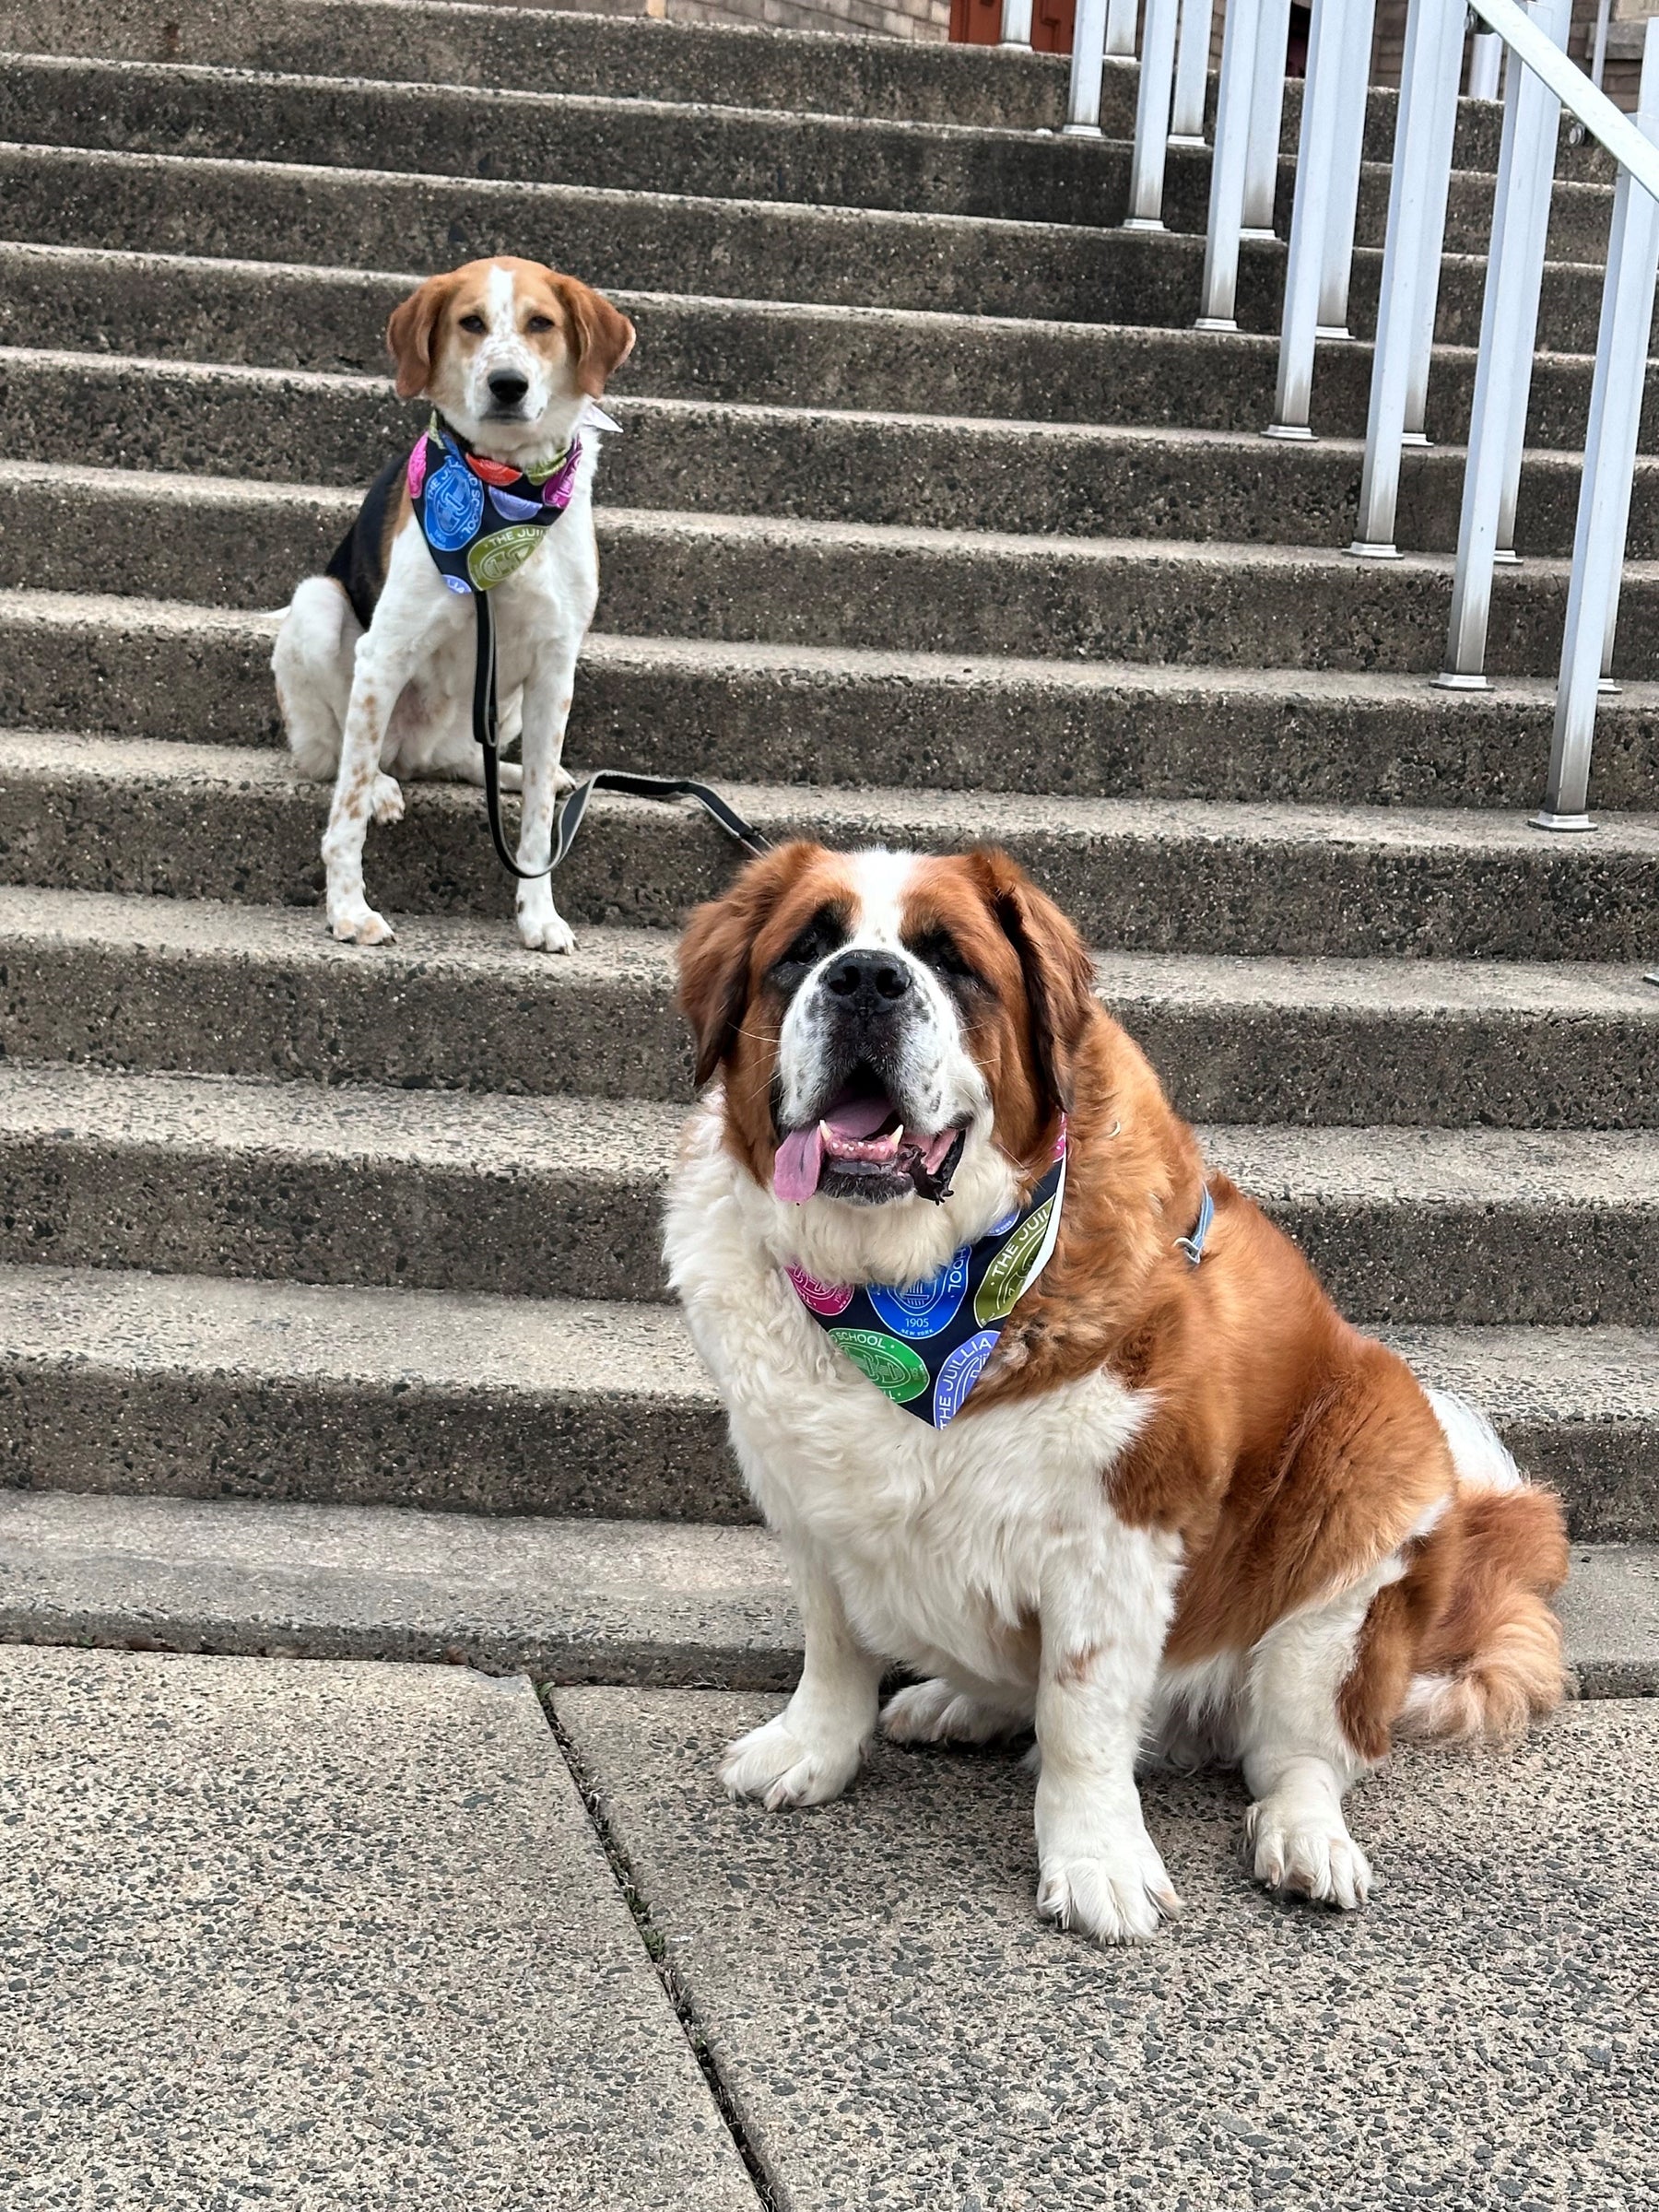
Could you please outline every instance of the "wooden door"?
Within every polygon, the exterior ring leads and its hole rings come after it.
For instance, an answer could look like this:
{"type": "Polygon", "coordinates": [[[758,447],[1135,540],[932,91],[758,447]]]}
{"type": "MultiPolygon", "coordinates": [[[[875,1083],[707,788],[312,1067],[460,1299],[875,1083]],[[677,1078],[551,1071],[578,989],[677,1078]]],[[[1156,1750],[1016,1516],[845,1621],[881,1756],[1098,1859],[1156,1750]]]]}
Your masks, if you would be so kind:
{"type": "MultiPolygon", "coordinates": [[[[995,44],[1001,38],[1002,0],[952,0],[950,40],[955,42],[995,44]]],[[[1032,49],[1038,53],[1070,53],[1076,0],[1033,0],[1032,49]]]]}

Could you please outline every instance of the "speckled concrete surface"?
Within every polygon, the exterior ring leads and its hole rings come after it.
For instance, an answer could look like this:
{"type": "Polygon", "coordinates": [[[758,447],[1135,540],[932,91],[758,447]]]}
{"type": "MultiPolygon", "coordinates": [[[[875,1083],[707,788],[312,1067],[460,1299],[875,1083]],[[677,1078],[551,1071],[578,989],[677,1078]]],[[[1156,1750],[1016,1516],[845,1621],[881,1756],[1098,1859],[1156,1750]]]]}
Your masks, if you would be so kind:
{"type": "Polygon", "coordinates": [[[751,1699],[578,1690],[558,1700],[757,2149],[792,2212],[897,2212],[944,2205],[1002,2212],[1134,2206],[1182,2212],[1434,2205],[1461,2212],[1632,2212],[1653,2202],[1659,2133],[1652,2090],[1659,2047],[1652,1994],[1659,1939],[1651,1897],[1659,1863],[1650,1803],[1659,1707],[1613,1704],[1571,1708],[1524,1747],[1406,1758],[1356,1795],[1353,1819],[1382,1877],[1369,1911],[1353,1920],[1265,1900],[1235,1856],[1242,1796],[1225,1778],[1153,1783],[1147,1818],[1186,1905],[1186,1917],[1147,1951],[1101,1953],[1035,1922],[1030,1783],[1011,1758],[883,1751],[841,1805],[795,1818],[726,1804],[710,1765],[725,1735],[773,1708],[751,1699]]]}
{"type": "MultiPolygon", "coordinates": [[[[800,1626],[776,1540],[762,1527],[641,1521],[575,1521],[423,1513],[404,1509],[0,1490],[0,1640],[317,1657],[459,1662],[547,1681],[740,1688],[792,1688],[800,1668],[800,1626]]],[[[1585,1697],[1659,1696],[1659,1547],[1578,1546],[1559,1600],[1570,1665],[1585,1697]]]]}
{"type": "Polygon", "coordinates": [[[0,1651],[0,1789],[7,1817],[0,1872],[0,1972],[6,1993],[0,2197],[48,2212],[99,2206],[291,2206],[294,2212],[636,2212],[695,2206],[742,2212],[755,2196],[528,1686],[448,1669],[374,1668],[12,1649],[0,1651]]]}
{"type": "Polygon", "coordinates": [[[440,1510],[744,1519],[753,1515],[726,1448],[724,1419],[676,1312],[662,1307],[343,1288],[197,1277],[25,1266],[0,1269],[0,1480],[20,1487],[403,1505],[440,1510]]]}
{"type": "MultiPolygon", "coordinates": [[[[1536,761],[1552,727],[1553,690],[1544,678],[1516,679],[1488,694],[1449,694],[1407,675],[1179,667],[1131,663],[1063,662],[592,633],[585,645],[566,757],[669,774],[693,758],[712,775],[1001,790],[1051,788],[1081,795],[1298,797],[1311,801],[1525,806],[1536,799],[1536,761]]],[[[281,741],[268,665],[274,616],[105,594],[22,591],[0,600],[0,723],[17,731],[98,732],[191,743],[274,746],[281,741]]],[[[1597,709],[1596,791],[1604,807],[1643,806],[1659,784],[1659,686],[1630,682],[1597,709]]],[[[0,245],[0,316],[6,312],[5,252],[0,245]]]]}
{"type": "MultiPolygon", "coordinates": [[[[1337,956],[1636,962],[1647,957],[1659,817],[1650,812],[1607,818],[1595,840],[1542,839],[1520,812],[984,793],[726,783],[730,797],[766,836],[949,851],[994,841],[1025,865],[1091,941],[1128,951],[1313,958],[1337,956]]],[[[272,750],[18,732],[0,751],[0,848],[20,876],[52,887],[314,901],[324,793],[295,782],[272,750]]],[[[576,925],[619,923],[666,931],[730,881],[738,855],[728,836],[692,810],[606,794],[559,875],[560,908],[576,925]]],[[[368,843],[365,865],[388,911],[504,911],[475,790],[429,783],[411,790],[406,818],[368,843]]]]}
{"type": "Polygon", "coordinates": [[[547,1680],[761,1688],[791,1688],[799,1673],[800,1627],[774,1539],[759,1526],[439,1514],[399,1509],[0,1490],[0,1640],[218,1653],[457,1663],[547,1680]]]}
{"type": "MultiPolygon", "coordinates": [[[[571,959],[547,961],[518,946],[504,900],[498,920],[397,913],[398,938],[370,959],[330,940],[314,912],[245,904],[0,886],[0,1021],[11,1058],[393,1085],[655,1098],[688,1096],[689,1055],[684,1023],[671,1006],[671,941],[665,932],[585,924],[571,959]],[[443,1040],[465,1037],[465,1063],[451,1064],[443,1040]]],[[[1155,1063],[1179,1107],[1195,1121],[1344,1124],[1652,1127],[1659,1124],[1659,997],[1633,966],[1116,953],[1098,961],[1100,988],[1155,1063]]]]}
{"type": "MultiPolygon", "coordinates": [[[[660,1207],[685,1109],[673,1101],[546,1099],[16,1065],[0,1067],[0,1260],[210,1274],[593,1300],[663,1300],[660,1207]]],[[[1659,1133],[1235,1128],[1200,1130],[1207,1160],[1240,1181],[1300,1243],[1340,1308],[1354,1321],[1643,1324],[1659,1306],[1659,1133]]]]}

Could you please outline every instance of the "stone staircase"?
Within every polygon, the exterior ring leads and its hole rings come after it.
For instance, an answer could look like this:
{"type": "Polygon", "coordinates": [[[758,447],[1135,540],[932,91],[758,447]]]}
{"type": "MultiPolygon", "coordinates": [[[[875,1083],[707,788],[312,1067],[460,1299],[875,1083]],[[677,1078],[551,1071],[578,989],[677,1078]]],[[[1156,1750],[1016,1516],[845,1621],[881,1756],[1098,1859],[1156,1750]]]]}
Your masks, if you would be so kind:
{"type": "MultiPolygon", "coordinates": [[[[559,887],[580,945],[568,962],[519,950],[476,792],[414,786],[402,827],[371,838],[371,881],[400,935],[374,955],[334,946],[320,918],[322,793],[289,777],[267,666],[276,608],[331,547],[375,465],[409,433],[380,351],[384,314],[417,275],[493,250],[541,254],[610,290],[640,326],[599,483],[604,593],[571,721],[571,761],[714,776],[763,829],[941,844],[994,837],[1038,871],[1100,946],[1102,986],[1223,1163],[1300,1237],[1345,1309],[1487,1404],[1524,1461],[1563,1492],[1578,1541],[1569,1632],[1587,1691],[1659,1689],[1659,994],[1641,979],[1659,943],[1659,460],[1641,464],[1615,697],[1598,739],[1595,837],[1550,840],[1524,825],[1542,787],[1609,189],[1586,151],[1563,157],[1519,534],[1525,561],[1498,577],[1488,697],[1438,692],[1462,468],[1453,442],[1407,456],[1397,564],[1349,560],[1386,171],[1365,171],[1353,343],[1322,362],[1312,446],[1268,443],[1282,247],[1246,250],[1238,335],[1194,333],[1206,159],[1171,154],[1169,235],[1120,232],[1135,72],[1109,67],[1101,143],[1061,137],[1065,65],[1030,56],[402,0],[0,1],[0,1631],[17,1638],[472,1661],[571,1680],[765,1688],[791,1678],[796,1633],[775,1554],[747,1515],[712,1396],[662,1291],[655,1212],[689,1067],[670,1000],[672,930],[731,870],[732,850],[700,819],[601,799],[559,887]]],[[[1430,428],[1455,441],[1469,402],[1497,112],[1465,103],[1430,428]]],[[[1375,93],[1369,152],[1386,157],[1394,100],[1375,93]]]]}

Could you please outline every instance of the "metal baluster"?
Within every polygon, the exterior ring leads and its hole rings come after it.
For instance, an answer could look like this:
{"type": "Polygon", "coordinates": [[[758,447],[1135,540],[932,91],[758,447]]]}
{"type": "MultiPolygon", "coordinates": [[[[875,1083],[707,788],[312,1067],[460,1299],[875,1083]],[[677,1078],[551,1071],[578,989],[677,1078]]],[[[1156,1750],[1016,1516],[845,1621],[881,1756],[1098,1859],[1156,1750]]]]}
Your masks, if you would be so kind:
{"type": "Polygon", "coordinates": [[[1131,58],[1135,55],[1138,7],[1136,0],[1109,0],[1104,52],[1114,58],[1131,58]]]}
{"type": "Polygon", "coordinates": [[[1431,328],[1450,172],[1450,139],[1438,170],[1430,157],[1444,136],[1440,113],[1449,106],[1454,122],[1464,14],[1462,0],[1412,0],[1407,18],[1358,525],[1350,552],[1359,558],[1398,559],[1394,537],[1399,477],[1420,292],[1429,292],[1431,328]],[[1449,19],[1457,31],[1455,51],[1446,32],[1449,19]]]}
{"type": "Polygon", "coordinates": [[[1129,229],[1163,230],[1161,212],[1176,46],[1179,0],[1146,0],[1128,209],[1123,227],[1129,229]]]}
{"type": "Polygon", "coordinates": [[[1063,127],[1064,135],[1101,136],[1099,121],[1101,97],[1107,0],[1077,0],[1066,121],[1063,127]]]}
{"type": "Polygon", "coordinates": [[[1225,14],[1201,307],[1195,328],[1230,331],[1236,329],[1236,300],[1250,111],[1260,0],[1229,0],[1225,14]]]}
{"type": "Polygon", "coordinates": [[[1440,26],[1443,41],[1431,111],[1431,127],[1426,156],[1430,177],[1440,181],[1439,194],[1425,206],[1419,265],[1422,278],[1417,294],[1403,438],[1406,444],[1427,445],[1426,409],[1443,246],[1447,197],[1453,160],[1463,55],[1465,14],[1459,6],[1441,0],[1440,26]]]}
{"type": "Polygon", "coordinates": [[[1182,6],[1170,145],[1204,146],[1208,63],[1213,27],[1215,0],[1184,0],[1182,6]]]}
{"type": "MultiPolygon", "coordinates": [[[[1584,830],[1594,827],[1587,813],[1588,783],[1599,682],[1618,606],[1659,256],[1659,206],[1622,166],[1617,181],[1559,677],[1554,733],[1545,801],[1534,822],[1548,830],[1584,830]]],[[[1637,127],[1648,140],[1659,140],[1659,20],[1645,24],[1637,127]]]]}
{"type": "Polygon", "coordinates": [[[1265,434],[1279,439],[1304,440],[1312,436],[1309,424],[1323,260],[1331,215],[1327,194],[1342,128],[1354,129],[1355,119],[1341,112],[1344,88],[1343,11],[1347,0],[1313,0],[1287,270],[1275,417],[1265,434]]]}
{"type": "Polygon", "coordinates": [[[1611,5],[1611,0],[1599,0],[1594,24],[1590,74],[1593,84],[1599,89],[1603,89],[1611,5]]]}
{"type": "MultiPolygon", "coordinates": [[[[1525,196],[1524,209],[1517,210],[1517,221],[1524,219],[1527,227],[1525,252],[1529,264],[1535,258],[1541,266],[1546,257],[1554,180],[1554,147],[1549,148],[1547,159],[1541,157],[1531,175],[1522,177],[1520,189],[1525,196]]],[[[1518,558],[1513,549],[1516,514],[1524,445],[1524,415],[1512,422],[1494,559],[1501,564],[1513,564],[1518,558]]],[[[1535,342],[1536,312],[1530,326],[1532,341],[1535,342]]],[[[1511,63],[1512,69],[1524,66],[1518,62],[1511,63]]]]}
{"type": "Polygon", "coordinates": [[[1488,100],[1498,98],[1503,53],[1503,41],[1499,34],[1477,28],[1471,41],[1467,89],[1468,97],[1488,100]]]}
{"type": "Polygon", "coordinates": [[[1343,119],[1330,180],[1329,209],[1323,260],[1316,337],[1347,339],[1348,299],[1369,96],[1376,0],[1347,0],[1342,10],[1342,86],[1339,107],[1343,119]]]}
{"type": "Polygon", "coordinates": [[[1000,45],[1006,48],[1030,49],[1031,42],[1033,0],[1003,0],[1000,45]]]}
{"type": "MultiPolygon", "coordinates": [[[[1493,575],[1512,453],[1518,472],[1526,417],[1545,255],[1545,225],[1537,219],[1540,204],[1547,219],[1561,103],[1531,70],[1512,61],[1508,75],[1463,494],[1445,668],[1435,682],[1452,689],[1490,689],[1484,669],[1493,575]]],[[[1538,29],[1563,50],[1571,23],[1571,0],[1538,0],[1532,12],[1538,29]]]]}
{"type": "Polygon", "coordinates": [[[1289,23],[1290,0],[1260,0],[1252,87],[1241,226],[1243,238],[1270,239],[1277,235],[1274,229],[1289,23]]]}

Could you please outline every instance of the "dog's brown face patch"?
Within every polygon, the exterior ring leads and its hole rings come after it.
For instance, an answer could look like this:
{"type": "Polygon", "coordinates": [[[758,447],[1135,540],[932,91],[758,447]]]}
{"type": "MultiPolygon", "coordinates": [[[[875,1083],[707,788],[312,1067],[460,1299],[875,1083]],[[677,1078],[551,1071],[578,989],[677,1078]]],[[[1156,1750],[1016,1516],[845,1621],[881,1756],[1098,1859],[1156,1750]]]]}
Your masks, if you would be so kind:
{"type": "Polygon", "coordinates": [[[385,335],[396,366],[397,391],[406,399],[426,394],[452,419],[477,411],[483,369],[517,363],[540,375],[541,404],[600,396],[608,378],[631,352],[635,334],[631,322],[594,288],[543,265],[506,256],[477,261],[422,283],[392,314],[385,335]]]}

